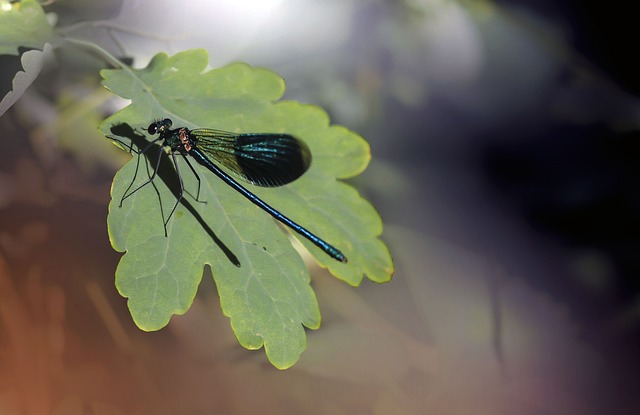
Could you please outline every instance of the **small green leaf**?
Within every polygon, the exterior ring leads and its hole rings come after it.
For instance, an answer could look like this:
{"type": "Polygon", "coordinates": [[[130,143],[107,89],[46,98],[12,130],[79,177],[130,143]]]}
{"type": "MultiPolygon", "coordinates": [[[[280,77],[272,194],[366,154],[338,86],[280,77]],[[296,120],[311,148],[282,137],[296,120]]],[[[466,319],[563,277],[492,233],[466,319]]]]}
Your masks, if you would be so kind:
{"type": "Polygon", "coordinates": [[[0,55],[6,54],[13,55],[18,55],[18,47],[33,48],[42,50],[46,42],[50,42],[53,36],[53,31],[40,4],[34,0],[24,0],[20,2],[11,4],[0,0],[0,55]]]}
{"type": "MultiPolygon", "coordinates": [[[[150,151],[146,156],[135,156],[117,173],[113,184],[108,223],[112,246],[124,254],[116,272],[116,286],[127,299],[135,323],[144,330],[156,330],[166,325],[172,315],[186,313],[194,297],[206,263],[210,266],[218,289],[224,314],[230,317],[232,327],[240,343],[251,350],[265,346],[268,358],[278,369],[294,365],[305,347],[306,339],[303,326],[314,329],[320,325],[320,315],[308,270],[281,227],[268,215],[192,160],[201,182],[199,201],[195,200],[199,183],[183,159],[177,155],[179,169],[184,182],[185,196],[168,223],[165,238],[163,223],[175,204],[178,183],[167,154],[150,151]],[[159,177],[119,204],[135,175],[132,190],[148,181],[158,154],[163,158],[159,177]]],[[[100,127],[104,134],[113,136],[117,126],[125,125],[135,128],[139,137],[152,120],[167,117],[172,119],[174,127],[206,127],[235,132],[286,132],[306,142],[313,156],[311,167],[301,178],[286,186],[268,189],[247,185],[260,198],[339,249],[348,257],[348,264],[340,263],[295,233],[320,265],[328,268],[333,275],[353,285],[359,284],[364,275],[376,282],[386,282],[392,277],[393,265],[387,248],[378,238],[382,230],[381,220],[371,205],[352,188],[336,179],[352,177],[365,170],[370,157],[368,145],[361,137],[343,127],[330,125],[327,114],[319,108],[290,101],[277,101],[284,92],[284,81],[274,72],[238,63],[218,69],[208,69],[208,54],[202,50],[190,50],[171,57],[159,53],[145,69],[103,70],[104,85],[113,92],[132,101],[130,105],[106,120],[100,127]]],[[[147,134],[139,148],[150,139],[147,134]]]]}

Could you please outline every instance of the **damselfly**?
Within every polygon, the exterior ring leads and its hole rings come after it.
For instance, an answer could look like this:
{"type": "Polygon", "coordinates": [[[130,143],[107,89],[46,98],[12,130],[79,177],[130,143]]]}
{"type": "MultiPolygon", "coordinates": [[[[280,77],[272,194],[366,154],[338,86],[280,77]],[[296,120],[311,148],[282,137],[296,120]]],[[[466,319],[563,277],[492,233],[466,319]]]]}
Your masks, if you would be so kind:
{"type": "MultiPolygon", "coordinates": [[[[182,199],[184,192],[183,182],[177,167],[176,154],[181,154],[200,184],[200,177],[185,155],[189,155],[228,185],[276,219],[313,243],[334,259],[346,263],[348,259],[336,248],[287,217],[266,203],[239,183],[216,164],[216,162],[231,172],[252,184],[263,187],[278,187],[294,181],[307,171],[311,162],[311,152],[305,143],[288,134],[264,133],[234,133],[207,128],[191,129],[184,127],[171,129],[172,121],[166,118],[151,123],[147,129],[149,135],[160,135],[139,153],[144,153],[156,143],[160,142],[162,146],[170,148],[180,187],[176,203],[164,222],[165,234],[167,224],[182,199]]],[[[131,191],[132,183],[123,196],[120,204],[136,192],[153,181],[157,174],[162,153],[160,151],[153,173],[146,182],[131,191]]],[[[197,200],[200,191],[198,183],[197,200]]]]}

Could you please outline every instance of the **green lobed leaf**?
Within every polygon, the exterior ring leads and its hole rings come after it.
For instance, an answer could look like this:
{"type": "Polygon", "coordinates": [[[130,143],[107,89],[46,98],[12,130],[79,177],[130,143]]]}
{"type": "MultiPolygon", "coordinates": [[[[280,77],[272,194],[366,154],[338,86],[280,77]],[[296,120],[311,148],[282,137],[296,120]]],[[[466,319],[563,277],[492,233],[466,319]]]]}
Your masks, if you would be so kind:
{"type": "MultiPolygon", "coordinates": [[[[220,297],[223,311],[230,319],[236,337],[245,348],[254,349],[264,346],[269,359],[278,369],[294,365],[305,347],[306,339],[303,326],[314,329],[320,326],[320,315],[315,295],[310,287],[308,270],[281,227],[268,215],[193,161],[193,165],[202,181],[199,202],[194,199],[198,186],[195,177],[179,155],[178,165],[187,193],[167,225],[168,238],[164,236],[163,223],[176,201],[177,180],[167,157],[162,158],[167,172],[136,192],[119,206],[121,198],[135,175],[134,189],[149,179],[152,169],[146,157],[135,156],[114,177],[108,222],[110,238],[114,249],[124,253],[116,273],[116,284],[121,294],[125,296],[136,324],[144,330],[156,330],[166,325],[172,315],[186,312],[194,298],[205,264],[210,265],[220,297]]],[[[173,119],[173,126],[206,127],[235,132],[287,132],[306,142],[313,155],[312,167],[301,178],[286,186],[266,189],[248,185],[249,189],[275,208],[341,250],[349,259],[347,265],[335,260],[295,233],[321,266],[327,267],[333,275],[353,285],[360,284],[364,275],[376,282],[388,281],[394,271],[388,249],[378,238],[382,230],[381,220],[371,205],[352,188],[336,179],[352,177],[365,170],[370,158],[368,145],[361,137],[343,127],[330,125],[328,115],[318,107],[290,101],[277,101],[284,92],[284,80],[271,71],[239,63],[209,70],[206,50],[189,50],[170,57],[165,54],[157,54],[145,69],[102,70],[103,84],[113,92],[132,101],[130,105],[107,119],[100,127],[103,133],[113,136],[112,127],[124,124],[138,129],[138,135],[155,119],[167,117],[173,119]]]]}
{"type": "Polygon", "coordinates": [[[13,55],[18,55],[18,47],[33,48],[42,50],[46,42],[50,42],[53,36],[53,31],[51,26],[47,20],[44,11],[39,3],[34,0],[24,0],[20,2],[11,4],[7,2],[0,1],[0,55],[6,54],[13,55]]]}

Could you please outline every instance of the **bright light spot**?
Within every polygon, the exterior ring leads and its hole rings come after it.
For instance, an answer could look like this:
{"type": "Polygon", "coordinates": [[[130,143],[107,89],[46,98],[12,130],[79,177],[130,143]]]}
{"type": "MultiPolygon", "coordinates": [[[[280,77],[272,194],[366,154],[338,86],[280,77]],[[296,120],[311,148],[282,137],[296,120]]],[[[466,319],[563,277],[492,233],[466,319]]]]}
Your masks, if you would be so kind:
{"type": "MultiPolygon", "coordinates": [[[[284,0],[234,0],[233,2],[221,3],[217,6],[225,7],[222,5],[226,5],[229,10],[233,10],[236,12],[246,13],[248,15],[252,14],[259,15],[271,11],[280,5],[284,0]]],[[[210,1],[200,1],[206,5],[210,5],[210,1]]]]}
{"type": "Polygon", "coordinates": [[[235,22],[240,23],[245,26],[249,23],[256,23],[269,18],[272,12],[279,8],[284,0],[236,0],[228,2],[221,2],[213,3],[208,0],[191,0],[185,5],[189,10],[191,16],[195,17],[200,16],[209,18],[214,20],[216,24],[221,24],[231,25],[235,22]]]}
{"type": "Polygon", "coordinates": [[[182,3],[171,0],[136,0],[124,2],[117,22],[119,26],[134,28],[140,35],[118,34],[124,41],[127,53],[136,57],[137,62],[143,62],[158,50],[165,50],[170,54],[186,49],[203,48],[209,51],[212,66],[219,66],[234,60],[250,60],[264,64],[269,61],[288,60],[294,55],[307,55],[319,49],[330,50],[341,44],[349,32],[350,12],[354,6],[352,1],[255,0],[214,1],[206,0],[190,0],[182,3]]]}
{"type": "Polygon", "coordinates": [[[12,4],[7,1],[0,1],[0,11],[8,11],[12,9],[12,4]]]}
{"type": "Polygon", "coordinates": [[[249,45],[253,45],[285,29],[273,22],[282,13],[281,9],[286,0],[237,0],[226,2],[212,2],[208,0],[191,0],[183,4],[189,17],[189,24],[185,34],[193,39],[199,39],[204,40],[201,46],[213,51],[213,61],[222,62],[236,59],[249,45]]]}

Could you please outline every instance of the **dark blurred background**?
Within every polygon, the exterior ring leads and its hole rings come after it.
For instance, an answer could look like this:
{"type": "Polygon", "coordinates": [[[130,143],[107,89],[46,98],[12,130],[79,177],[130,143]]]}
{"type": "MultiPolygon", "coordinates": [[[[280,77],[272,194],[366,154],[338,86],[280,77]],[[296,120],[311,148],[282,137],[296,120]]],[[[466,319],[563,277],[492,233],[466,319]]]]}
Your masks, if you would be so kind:
{"type": "MultiPolygon", "coordinates": [[[[143,333],[134,326],[112,282],[119,255],[110,248],[105,223],[112,174],[127,159],[95,131],[101,119],[122,105],[100,87],[97,70],[105,65],[91,52],[60,48],[34,86],[0,121],[3,161],[0,165],[0,347],[0,413],[241,413],[259,410],[266,413],[633,414],[638,405],[640,325],[638,156],[640,70],[636,57],[635,5],[631,2],[525,1],[364,0],[360,1],[192,1],[187,4],[154,1],[90,2],[77,0],[55,2],[46,10],[57,13],[61,28],[91,20],[100,23],[73,26],[67,35],[94,42],[141,67],[157,52],[173,53],[198,46],[209,50],[213,67],[237,60],[271,68],[287,79],[286,98],[321,105],[335,122],[359,132],[372,144],[371,168],[351,182],[378,208],[385,222],[385,234],[398,268],[393,282],[380,286],[368,283],[354,290],[314,267],[313,280],[323,315],[323,327],[309,334],[309,347],[296,367],[281,373],[267,364],[263,351],[247,352],[235,342],[207,270],[194,307],[159,333],[143,333]]],[[[16,60],[0,56],[4,90],[9,86],[16,60]]]]}

